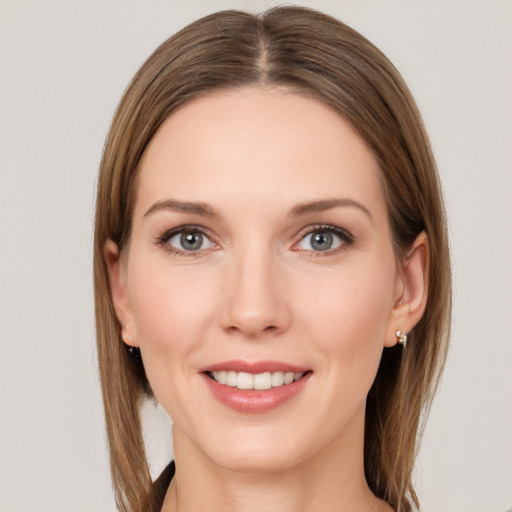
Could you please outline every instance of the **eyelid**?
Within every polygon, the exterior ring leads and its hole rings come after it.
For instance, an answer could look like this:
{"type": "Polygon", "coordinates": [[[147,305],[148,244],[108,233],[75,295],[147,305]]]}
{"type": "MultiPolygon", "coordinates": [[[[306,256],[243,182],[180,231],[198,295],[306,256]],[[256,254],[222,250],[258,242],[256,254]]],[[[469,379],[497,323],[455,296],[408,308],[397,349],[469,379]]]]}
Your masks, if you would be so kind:
{"type": "Polygon", "coordinates": [[[322,256],[332,255],[332,254],[344,249],[354,244],[355,238],[349,231],[341,227],[329,224],[319,224],[308,226],[300,231],[297,235],[298,241],[293,244],[292,250],[299,251],[306,251],[312,254],[322,256]],[[333,249],[328,249],[324,251],[318,251],[306,249],[301,249],[297,247],[299,243],[303,241],[308,236],[316,232],[329,232],[340,238],[342,242],[340,246],[333,249]]]}
{"type": "Polygon", "coordinates": [[[156,244],[162,246],[167,250],[175,255],[194,256],[196,257],[208,250],[216,250],[219,245],[210,230],[198,225],[184,224],[170,229],[166,231],[161,235],[157,237],[156,244]],[[177,235],[182,234],[187,232],[198,233],[207,238],[211,242],[214,247],[207,249],[202,249],[186,251],[170,245],[168,243],[170,239],[177,235]]]}
{"type": "MultiPolygon", "coordinates": [[[[295,251],[306,251],[312,254],[320,256],[325,255],[331,255],[352,245],[355,241],[355,237],[347,230],[338,226],[327,224],[315,224],[303,228],[296,236],[297,241],[292,245],[291,249],[295,251]],[[316,232],[322,232],[322,231],[331,233],[338,237],[341,241],[340,246],[335,248],[322,251],[303,249],[297,247],[306,237],[316,232]]],[[[188,224],[184,224],[165,231],[162,235],[158,236],[155,243],[162,246],[170,252],[177,255],[192,256],[200,256],[210,250],[215,250],[219,248],[219,244],[215,236],[210,230],[198,225],[188,224]],[[188,232],[196,232],[206,237],[211,243],[213,247],[206,249],[202,249],[186,251],[168,244],[169,240],[175,236],[188,232]]]]}

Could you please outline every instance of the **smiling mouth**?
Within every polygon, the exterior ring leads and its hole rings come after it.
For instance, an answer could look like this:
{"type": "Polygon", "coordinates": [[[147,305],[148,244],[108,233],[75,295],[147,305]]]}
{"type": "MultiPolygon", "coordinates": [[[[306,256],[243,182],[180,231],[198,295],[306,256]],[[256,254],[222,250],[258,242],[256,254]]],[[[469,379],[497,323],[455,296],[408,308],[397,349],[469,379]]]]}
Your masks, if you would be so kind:
{"type": "Polygon", "coordinates": [[[211,379],[223,385],[236,388],[242,390],[268,390],[273,388],[277,388],[288,385],[301,379],[306,374],[311,372],[284,372],[280,371],[272,372],[266,372],[255,374],[246,372],[226,371],[211,371],[206,373],[211,379]]]}

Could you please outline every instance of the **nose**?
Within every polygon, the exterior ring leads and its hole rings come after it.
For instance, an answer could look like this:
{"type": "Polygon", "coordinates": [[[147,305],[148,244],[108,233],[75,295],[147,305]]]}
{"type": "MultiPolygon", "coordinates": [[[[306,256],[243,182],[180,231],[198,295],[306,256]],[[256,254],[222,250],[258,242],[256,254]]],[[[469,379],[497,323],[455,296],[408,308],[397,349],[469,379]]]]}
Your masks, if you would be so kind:
{"type": "Polygon", "coordinates": [[[291,317],[287,298],[287,288],[283,272],[278,266],[274,258],[266,254],[250,254],[246,252],[238,258],[231,267],[224,282],[224,289],[223,308],[221,314],[221,323],[223,328],[230,333],[237,333],[247,338],[254,339],[272,335],[277,335],[287,330],[289,326],[291,317]]]}

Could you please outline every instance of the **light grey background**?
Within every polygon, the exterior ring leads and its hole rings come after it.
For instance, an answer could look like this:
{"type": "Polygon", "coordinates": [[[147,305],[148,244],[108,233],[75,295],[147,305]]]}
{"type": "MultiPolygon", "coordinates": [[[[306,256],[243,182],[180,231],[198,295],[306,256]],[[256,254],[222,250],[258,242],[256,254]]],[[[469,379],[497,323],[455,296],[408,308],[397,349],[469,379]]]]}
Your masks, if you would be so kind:
{"type": "MultiPolygon", "coordinates": [[[[0,1],[0,512],[94,512],[113,511],[95,356],[91,275],[92,223],[96,174],[102,147],[113,111],[129,79],[156,45],[194,18],[228,6],[258,11],[276,2],[231,0],[158,1],[154,0],[0,1]]],[[[395,0],[337,1],[319,0],[296,2],[326,11],[355,27],[380,47],[395,63],[408,82],[422,110],[438,161],[447,199],[453,245],[455,288],[455,317],[452,346],[446,372],[431,414],[417,468],[417,481],[425,512],[504,512],[512,503],[512,6],[508,0],[395,0]]],[[[170,457],[169,428],[160,411],[147,407],[147,430],[154,472],[158,472],[170,457]]]]}

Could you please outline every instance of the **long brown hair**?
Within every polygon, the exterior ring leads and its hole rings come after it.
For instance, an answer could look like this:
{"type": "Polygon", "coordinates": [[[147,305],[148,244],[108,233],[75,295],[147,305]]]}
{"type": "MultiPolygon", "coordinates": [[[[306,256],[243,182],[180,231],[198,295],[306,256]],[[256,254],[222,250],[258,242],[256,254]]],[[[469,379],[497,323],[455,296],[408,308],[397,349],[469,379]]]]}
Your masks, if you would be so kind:
{"type": "Polygon", "coordinates": [[[375,495],[389,502],[396,511],[409,512],[413,502],[419,504],[412,484],[411,475],[424,422],[445,361],[451,318],[451,283],[449,251],[441,189],[428,138],[416,105],[401,76],[387,58],[363,36],[332,17],[302,7],[277,7],[257,16],[237,11],[223,11],[196,21],[163,43],[147,60],[130,83],[115,114],[105,147],[99,175],[95,231],[94,276],[98,352],[113,481],[118,507],[122,512],[147,512],[161,508],[163,494],[153,487],[146,458],[139,413],[140,402],[150,390],[142,365],[133,362],[124,349],[121,332],[110,297],[107,269],[103,251],[106,240],[114,240],[122,254],[130,235],[138,163],[145,148],[161,124],[178,106],[203,93],[221,88],[234,88],[255,85],[279,85],[320,100],[333,108],[349,121],[369,146],[379,162],[386,195],[396,257],[401,262],[407,249],[422,230],[426,232],[430,245],[428,301],[423,317],[410,334],[407,351],[397,347],[385,349],[377,376],[367,399],[364,454],[366,478],[375,495]]]}

